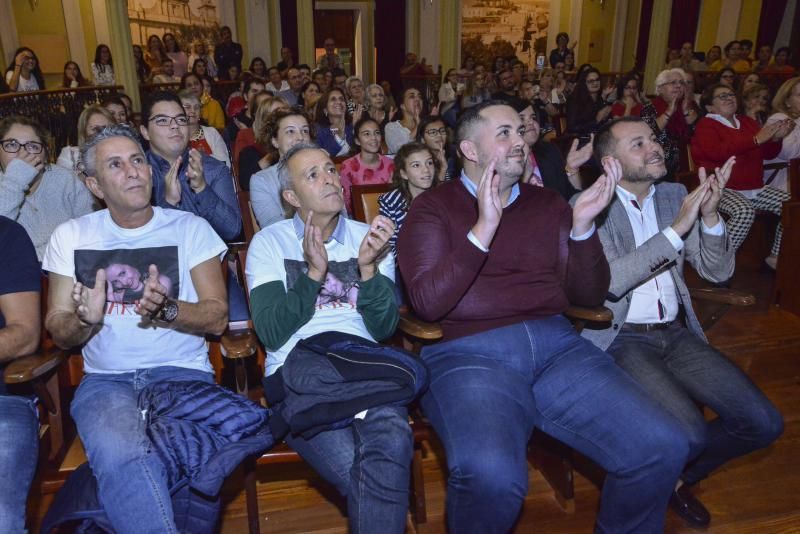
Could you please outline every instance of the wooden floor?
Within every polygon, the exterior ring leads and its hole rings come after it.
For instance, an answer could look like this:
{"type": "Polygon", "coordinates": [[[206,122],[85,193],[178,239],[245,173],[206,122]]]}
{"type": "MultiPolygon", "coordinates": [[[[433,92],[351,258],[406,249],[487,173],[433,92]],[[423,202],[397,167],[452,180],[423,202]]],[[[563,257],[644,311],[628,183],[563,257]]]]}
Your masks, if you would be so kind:
{"type": "MultiPolygon", "coordinates": [[[[733,288],[755,292],[759,303],[754,307],[730,311],[709,333],[710,341],[743,368],[779,408],[785,419],[785,433],[771,448],[726,465],[709,479],[699,484],[696,492],[712,514],[710,533],[800,533],[800,349],[800,318],[768,306],[773,276],[762,272],[740,272],[734,280],[733,288]]],[[[258,489],[262,532],[277,533],[313,532],[318,533],[346,532],[346,522],[329,487],[303,464],[260,469],[258,489]]],[[[530,470],[530,491],[515,532],[570,533],[591,533],[600,493],[580,472],[576,476],[576,512],[568,515],[559,508],[542,478],[530,470]]],[[[424,464],[428,509],[428,522],[418,528],[420,533],[445,533],[444,516],[445,482],[441,463],[443,454],[435,441],[428,449],[424,464]]],[[[227,482],[223,493],[225,502],[221,527],[223,533],[247,532],[243,493],[240,480],[235,477],[227,482]]],[[[670,533],[689,532],[679,519],[669,514],[666,531],[670,533]]],[[[50,499],[34,499],[33,517],[40,519],[50,499]]]]}

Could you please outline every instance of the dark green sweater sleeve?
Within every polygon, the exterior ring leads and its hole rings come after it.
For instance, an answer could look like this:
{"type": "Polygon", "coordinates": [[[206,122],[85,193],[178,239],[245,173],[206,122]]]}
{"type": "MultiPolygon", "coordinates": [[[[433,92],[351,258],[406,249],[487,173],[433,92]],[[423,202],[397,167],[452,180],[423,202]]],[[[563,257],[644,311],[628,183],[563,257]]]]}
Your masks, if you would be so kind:
{"type": "MultiPolygon", "coordinates": [[[[291,335],[299,329],[313,317],[315,303],[321,284],[311,279],[305,274],[301,274],[293,286],[287,293],[281,281],[270,282],[257,286],[251,291],[250,299],[252,318],[257,335],[268,350],[275,351],[287,342],[291,335]]],[[[361,300],[359,295],[359,310],[361,300]]]]}
{"type": "Polygon", "coordinates": [[[366,282],[361,282],[357,302],[357,310],[361,315],[368,331],[374,338],[379,341],[387,338],[393,334],[399,320],[399,313],[394,294],[394,284],[388,277],[378,272],[366,282]]]}

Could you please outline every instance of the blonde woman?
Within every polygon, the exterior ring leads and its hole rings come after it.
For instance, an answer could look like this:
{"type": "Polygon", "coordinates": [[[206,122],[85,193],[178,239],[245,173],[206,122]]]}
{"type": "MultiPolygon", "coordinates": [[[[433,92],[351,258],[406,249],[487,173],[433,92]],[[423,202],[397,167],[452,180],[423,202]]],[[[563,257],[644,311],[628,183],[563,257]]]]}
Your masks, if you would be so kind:
{"type": "MultiPolygon", "coordinates": [[[[795,77],[788,80],[781,85],[772,101],[772,109],[773,113],[767,120],[767,125],[791,119],[795,124],[794,129],[783,138],[781,150],[776,158],[764,162],[771,163],[787,162],[792,159],[800,157],[800,77],[795,77]]],[[[772,170],[765,171],[764,175],[765,185],[784,191],[789,191],[787,180],[787,169],[783,168],[776,171],[772,170]]]]}
{"type": "Polygon", "coordinates": [[[79,117],[77,128],[77,146],[65,146],[60,153],[56,163],[58,165],[72,171],[82,178],[83,175],[79,168],[80,154],[80,147],[87,139],[107,126],[113,125],[115,122],[110,112],[106,110],[103,106],[96,104],[85,108],[79,117]]]}

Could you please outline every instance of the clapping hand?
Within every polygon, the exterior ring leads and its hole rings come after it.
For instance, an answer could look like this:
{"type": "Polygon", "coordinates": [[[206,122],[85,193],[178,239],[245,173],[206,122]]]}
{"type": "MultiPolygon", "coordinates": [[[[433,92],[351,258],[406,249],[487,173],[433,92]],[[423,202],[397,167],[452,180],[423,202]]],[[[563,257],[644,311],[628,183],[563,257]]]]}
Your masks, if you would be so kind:
{"type": "Polygon", "coordinates": [[[718,208],[722,193],[726,185],[731,173],[736,160],[734,155],[723,164],[722,168],[717,167],[714,174],[707,176],[705,169],[701,167],[698,172],[699,179],[701,185],[708,184],[707,191],[700,204],[700,215],[702,216],[706,226],[711,227],[715,226],[719,222],[718,208]]]}
{"type": "Polygon", "coordinates": [[[377,264],[388,250],[388,243],[390,238],[394,235],[395,229],[394,223],[388,218],[384,216],[378,215],[373,220],[367,233],[364,237],[359,248],[358,261],[362,281],[368,280],[374,276],[377,268],[377,264]]]}
{"type": "Polygon", "coordinates": [[[206,182],[204,179],[204,173],[202,161],[202,156],[198,150],[194,149],[190,149],[189,154],[189,163],[186,173],[190,186],[195,193],[200,193],[206,188],[206,182]]]}
{"type": "Polygon", "coordinates": [[[589,142],[579,149],[578,146],[580,139],[576,138],[573,142],[566,158],[566,166],[571,170],[576,171],[592,157],[594,135],[592,132],[589,142]]]}
{"type": "Polygon", "coordinates": [[[165,186],[165,199],[171,206],[176,206],[180,203],[181,197],[181,188],[178,176],[179,172],[179,168],[182,162],[182,156],[178,156],[174,162],[173,162],[164,178],[165,186]]]}
{"type": "Polygon", "coordinates": [[[620,161],[611,156],[607,156],[602,159],[604,174],[597,179],[594,184],[579,195],[573,208],[573,235],[582,235],[590,230],[595,218],[607,207],[614,195],[616,186],[622,177],[622,167],[620,161]]]}
{"type": "Polygon", "coordinates": [[[152,319],[161,309],[168,297],[168,290],[164,285],[160,283],[158,270],[156,265],[150,264],[148,271],[148,277],[144,285],[144,289],[142,297],[137,303],[135,307],[136,313],[148,319],[152,319]]]}
{"type": "Polygon", "coordinates": [[[499,225],[503,210],[503,205],[500,195],[500,177],[495,171],[497,160],[493,158],[487,166],[480,179],[477,190],[478,210],[478,220],[472,230],[473,234],[485,248],[488,248],[499,225]]]}
{"type": "Polygon", "coordinates": [[[72,298],[76,314],[80,321],[87,326],[93,326],[98,324],[102,321],[105,311],[105,304],[107,299],[106,288],[106,274],[104,269],[99,269],[96,273],[94,288],[89,288],[78,281],[73,285],[72,298]]]}
{"type": "Polygon", "coordinates": [[[303,242],[303,255],[308,267],[308,273],[309,278],[321,283],[325,280],[328,264],[328,258],[322,237],[321,229],[315,226],[312,221],[313,211],[310,211],[305,222],[303,242]]]}

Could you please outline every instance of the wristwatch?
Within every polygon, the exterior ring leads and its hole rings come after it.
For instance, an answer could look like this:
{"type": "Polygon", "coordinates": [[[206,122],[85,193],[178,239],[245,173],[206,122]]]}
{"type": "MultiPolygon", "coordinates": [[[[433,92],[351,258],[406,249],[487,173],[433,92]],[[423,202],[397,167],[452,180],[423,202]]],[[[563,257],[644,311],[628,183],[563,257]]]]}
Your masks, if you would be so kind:
{"type": "Polygon", "coordinates": [[[161,308],[156,315],[156,319],[163,322],[171,323],[177,318],[179,310],[178,302],[171,299],[167,299],[164,303],[161,308]]]}

